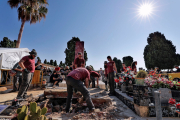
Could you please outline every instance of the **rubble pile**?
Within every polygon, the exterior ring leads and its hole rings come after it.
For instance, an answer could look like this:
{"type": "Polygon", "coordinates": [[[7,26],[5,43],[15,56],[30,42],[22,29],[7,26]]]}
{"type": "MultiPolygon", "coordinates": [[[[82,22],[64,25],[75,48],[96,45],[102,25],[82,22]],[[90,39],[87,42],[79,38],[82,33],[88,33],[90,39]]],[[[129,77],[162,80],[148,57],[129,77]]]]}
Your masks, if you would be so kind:
{"type": "Polygon", "coordinates": [[[103,104],[95,104],[95,112],[91,113],[89,113],[89,110],[86,103],[85,102],[81,103],[77,102],[78,101],[77,99],[73,99],[72,103],[71,112],[69,113],[65,113],[66,102],[64,104],[62,99],[61,103],[62,101],[61,106],[58,102],[58,100],[49,100],[53,102],[51,103],[50,101],[47,106],[49,110],[48,110],[47,114],[46,114],[48,118],[56,118],[73,119],[118,119],[120,117],[119,114],[119,113],[123,112],[121,110],[116,108],[116,106],[113,106],[105,103],[103,104]]]}

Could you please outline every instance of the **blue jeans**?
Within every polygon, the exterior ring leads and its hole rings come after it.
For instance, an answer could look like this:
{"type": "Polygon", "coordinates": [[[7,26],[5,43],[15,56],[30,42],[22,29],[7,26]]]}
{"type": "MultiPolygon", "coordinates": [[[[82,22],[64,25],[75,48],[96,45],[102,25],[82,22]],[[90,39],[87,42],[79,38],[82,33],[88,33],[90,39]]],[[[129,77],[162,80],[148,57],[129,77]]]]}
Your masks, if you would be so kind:
{"type": "Polygon", "coordinates": [[[90,110],[94,109],[94,104],[92,102],[89,91],[88,90],[85,86],[81,80],[77,80],[69,76],[68,76],[66,81],[67,87],[67,92],[68,94],[66,102],[66,112],[69,112],[69,110],[71,106],[72,102],[73,88],[74,88],[81,92],[83,96],[86,101],[87,105],[89,109],[90,110]]]}

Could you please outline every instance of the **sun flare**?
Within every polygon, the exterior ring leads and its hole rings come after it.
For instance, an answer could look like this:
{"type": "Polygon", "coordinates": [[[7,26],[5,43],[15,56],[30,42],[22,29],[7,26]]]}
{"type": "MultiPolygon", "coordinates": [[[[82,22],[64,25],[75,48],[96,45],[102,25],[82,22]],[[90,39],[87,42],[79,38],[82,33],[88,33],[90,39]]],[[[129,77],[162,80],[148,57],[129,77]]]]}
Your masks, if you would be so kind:
{"type": "Polygon", "coordinates": [[[142,20],[145,21],[147,20],[150,21],[150,19],[154,17],[155,14],[157,16],[155,12],[158,10],[156,9],[160,6],[157,6],[158,2],[159,1],[151,0],[137,0],[138,2],[136,3],[139,3],[134,5],[138,6],[134,9],[136,9],[135,11],[137,19],[141,19],[142,22],[142,20]]]}
{"type": "Polygon", "coordinates": [[[143,17],[147,17],[152,14],[153,8],[151,4],[147,3],[144,3],[146,4],[142,4],[139,8],[138,11],[139,15],[143,17]]]}

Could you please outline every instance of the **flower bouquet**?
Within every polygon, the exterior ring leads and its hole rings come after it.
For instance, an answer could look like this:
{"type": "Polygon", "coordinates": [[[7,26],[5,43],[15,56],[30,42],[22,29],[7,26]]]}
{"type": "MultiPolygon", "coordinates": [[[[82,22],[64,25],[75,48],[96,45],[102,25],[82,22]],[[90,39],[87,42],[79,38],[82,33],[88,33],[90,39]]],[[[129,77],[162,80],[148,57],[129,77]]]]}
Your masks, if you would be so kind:
{"type": "Polygon", "coordinates": [[[179,89],[180,87],[180,82],[169,80],[167,78],[163,77],[157,77],[152,76],[150,77],[145,78],[145,84],[152,88],[158,88],[156,89],[162,88],[177,89],[179,89]]]}
{"type": "Polygon", "coordinates": [[[170,98],[168,103],[171,105],[171,108],[175,108],[176,109],[172,109],[170,110],[175,110],[179,115],[180,113],[180,103],[177,103],[175,99],[171,98],[170,98]]]}

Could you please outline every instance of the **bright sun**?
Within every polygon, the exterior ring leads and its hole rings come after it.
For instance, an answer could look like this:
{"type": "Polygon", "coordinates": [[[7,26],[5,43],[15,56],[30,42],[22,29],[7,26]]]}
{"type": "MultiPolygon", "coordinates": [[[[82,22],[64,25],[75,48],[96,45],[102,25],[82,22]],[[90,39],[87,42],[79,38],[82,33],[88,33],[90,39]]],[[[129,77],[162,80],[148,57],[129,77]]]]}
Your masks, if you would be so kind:
{"type": "Polygon", "coordinates": [[[136,11],[136,14],[137,12],[136,16],[139,20],[140,17],[141,20],[146,19],[150,21],[150,18],[154,18],[153,17],[155,14],[156,16],[155,11],[157,11],[157,2],[156,2],[153,0],[140,0],[142,1],[138,0],[138,4],[135,6],[137,6],[136,11]]]}
{"type": "Polygon", "coordinates": [[[139,7],[138,12],[141,17],[147,17],[151,15],[153,10],[153,8],[151,4],[149,3],[145,3],[143,4],[139,7]]]}

